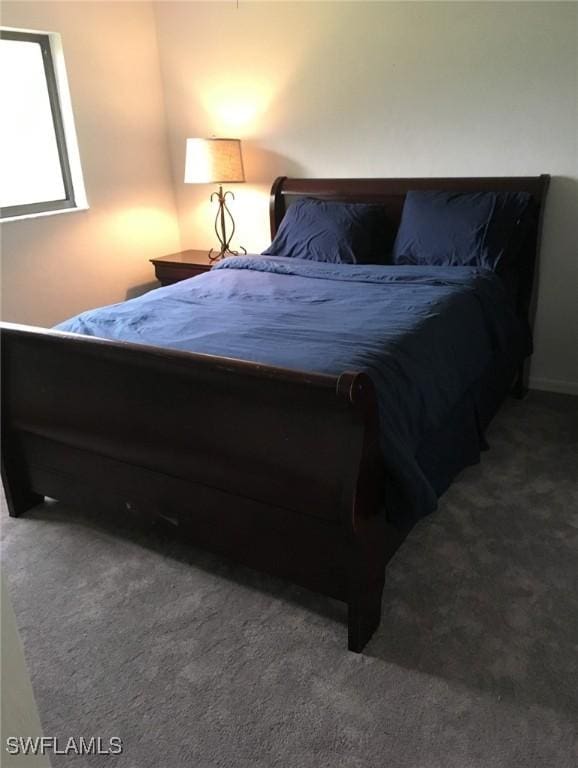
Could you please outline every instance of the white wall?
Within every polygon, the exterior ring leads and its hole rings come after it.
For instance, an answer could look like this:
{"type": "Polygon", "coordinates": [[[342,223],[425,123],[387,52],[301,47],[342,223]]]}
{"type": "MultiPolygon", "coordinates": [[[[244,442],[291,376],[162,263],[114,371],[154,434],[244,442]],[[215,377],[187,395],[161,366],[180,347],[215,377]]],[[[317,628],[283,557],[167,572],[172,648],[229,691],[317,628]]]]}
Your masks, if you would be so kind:
{"type": "Polygon", "coordinates": [[[258,252],[268,243],[268,190],[274,176],[444,176],[553,174],[545,220],[533,376],[534,386],[578,392],[578,146],[578,3],[379,3],[281,3],[240,1],[237,9],[235,2],[4,2],[2,24],[62,32],[90,211],[2,224],[3,318],[47,326],[86,308],[125,299],[153,280],[148,258],[182,248],[214,245],[209,187],[182,184],[186,136],[225,135],[242,137],[248,183],[234,186],[238,243],[258,252]]]}
{"type": "MultiPolygon", "coordinates": [[[[6,751],[8,737],[39,738],[43,733],[20,638],[17,623],[8,592],[4,576],[0,574],[1,585],[0,600],[0,624],[1,632],[0,655],[0,676],[2,696],[2,705],[0,715],[0,742],[2,746],[2,767],[7,768],[51,768],[48,757],[40,755],[12,755],[6,751]]],[[[5,514],[3,498],[1,513],[5,514]]]]}
{"type": "Polygon", "coordinates": [[[546,172],[554,175],[545,218],[535,353],[531,371],[535,386],[578,392],[578,172],[577,135],[578,5],[574,3],[257,3],[241,0],[237,9],[235,3],[157,2],[155,8],[177,205],[183,247],[206,247],[215,243],[208,197],[213,189],[182,184],[186,136],[230,136],[242,138],[248,184],[235,186],[239,242],[250,250],[260,250],[269,242],[267,195],[271,180],[278,174],[305,176],[437,176],[532,175],[546,172]]]}
{"type": "Polygon", "coordinates": [[[167,150],[165,117],[160,77],[154,13],[150,2],[3,2],[2,25],[57,32],[61,33],[89,205],[87,210],[2,224],[2,313],[5,320],[48,326],[87,308],[120,301],[154,283],[154,273],[148,259],[181,248],[167,150]]]}

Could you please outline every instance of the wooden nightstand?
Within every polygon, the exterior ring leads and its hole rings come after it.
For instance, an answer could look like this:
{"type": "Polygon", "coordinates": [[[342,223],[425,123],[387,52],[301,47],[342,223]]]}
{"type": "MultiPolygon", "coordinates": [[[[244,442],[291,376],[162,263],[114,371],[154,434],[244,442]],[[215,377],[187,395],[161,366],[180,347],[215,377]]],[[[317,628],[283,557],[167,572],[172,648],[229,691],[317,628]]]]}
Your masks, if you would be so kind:
{"type": "Polygon", "coordinates": [[[212,265],[208,259],[208,250],[186,250],[150,260],[155,269],[155,275],[163,287],[191,277],[199,275],[210,270],[212,265]]]}

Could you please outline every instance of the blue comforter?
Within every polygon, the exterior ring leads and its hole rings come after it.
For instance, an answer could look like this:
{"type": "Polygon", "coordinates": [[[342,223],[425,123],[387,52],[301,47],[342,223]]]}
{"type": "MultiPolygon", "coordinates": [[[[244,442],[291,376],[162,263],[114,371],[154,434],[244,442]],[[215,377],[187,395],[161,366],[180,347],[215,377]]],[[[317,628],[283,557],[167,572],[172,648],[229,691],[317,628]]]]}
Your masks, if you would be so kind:
{"type": "Polygon", "coordinates": [[[378,396],[382,453],[387,468],[402,490],[404,522],[411,522],[434,509],[438,498],[415,458],[422,437],[440,427],[483,372],[497,350],[506,350],[519,329],[499,281],[490,271],[467,267],[430,267],[327,264],[279,257],[231,257],[217,264],[209,273],[151,292],[133,300],[85,312],[57,326],[58,330],[236,358],[303,370],[335,374],[348,370],[364,370],[372,377],[378,396]]]}

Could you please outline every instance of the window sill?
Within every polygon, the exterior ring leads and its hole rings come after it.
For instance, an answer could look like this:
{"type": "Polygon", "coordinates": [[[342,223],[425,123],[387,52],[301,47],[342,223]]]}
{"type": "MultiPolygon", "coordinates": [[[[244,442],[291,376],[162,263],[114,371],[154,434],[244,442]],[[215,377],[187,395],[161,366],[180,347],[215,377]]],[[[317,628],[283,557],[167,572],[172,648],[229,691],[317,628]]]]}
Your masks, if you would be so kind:
{"type": "Polygon", "coordinates": [[[71,208],[66,208],[50,211],[38,212],[3,218],[0,218],[0,223],[20,221],[25,220],[38,218],[57,215],[74,213],[76,212],[89,210],[89,205],[82,205],[71,208]]]}

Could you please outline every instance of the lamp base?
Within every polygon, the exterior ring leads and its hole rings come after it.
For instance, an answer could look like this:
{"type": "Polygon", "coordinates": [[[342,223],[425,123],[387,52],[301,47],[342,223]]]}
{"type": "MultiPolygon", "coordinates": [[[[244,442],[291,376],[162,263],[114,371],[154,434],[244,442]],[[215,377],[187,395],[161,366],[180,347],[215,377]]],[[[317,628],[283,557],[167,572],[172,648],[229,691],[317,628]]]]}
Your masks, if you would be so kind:
{"type": "Polygon", "coordinates": [[[229,256],[247,255],[247,251],[244,247],[240,246],[240,251],[231,250],[228,248],[222,248],[218,251],[212,247],[208,253],[209,261],[213,263],[222,259],[229,256]]]}
{"type": "MultiPolygon", "coordinates": [[[[218,208],[214,228],[221,247],[219,252],[213,255],[214,248],[208,252],[208,257],[211,262],[219,260],[229,255],[234,256],[239,255],[239,252],[231,250],[229,246],[235,231],[235,225],[233,217],[226,203],[226,199],[229,194],[233,200],[234,198],[233,193],[229,191],[223,192],[222,186],[219,186],[219,190],[213,193],[210,198],[211,202],[216,199],[218,203],[218,208]],[[231,230],[229,234],[227,232],[225,215],[229,217],[231,225],[231,230]]],[[[241,251],[245,254],[248,252],[241,246],[241,251]]]]}

